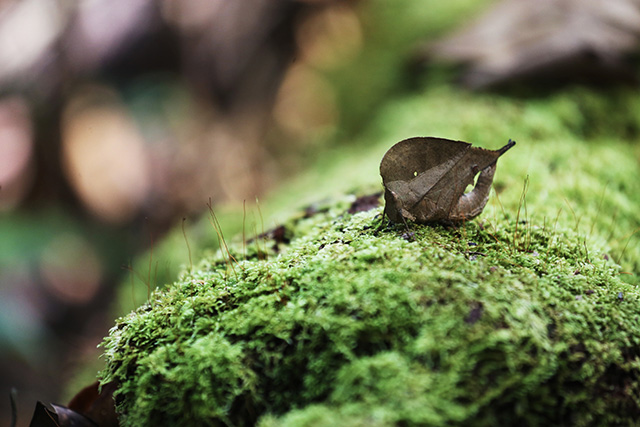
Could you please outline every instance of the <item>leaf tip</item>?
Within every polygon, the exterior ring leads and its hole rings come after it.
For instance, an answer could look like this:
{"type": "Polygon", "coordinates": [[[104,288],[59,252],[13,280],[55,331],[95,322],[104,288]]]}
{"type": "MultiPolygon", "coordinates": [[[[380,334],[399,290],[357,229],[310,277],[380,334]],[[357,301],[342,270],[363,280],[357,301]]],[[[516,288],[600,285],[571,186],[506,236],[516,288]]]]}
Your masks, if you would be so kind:
{"type": "Polygon", "coordinates": [[[500,149],[498,151],[500,155],[504,154],[507,151],[515,145],[516,145],[516,141],[509,139],[508,143],[500,149]]]}

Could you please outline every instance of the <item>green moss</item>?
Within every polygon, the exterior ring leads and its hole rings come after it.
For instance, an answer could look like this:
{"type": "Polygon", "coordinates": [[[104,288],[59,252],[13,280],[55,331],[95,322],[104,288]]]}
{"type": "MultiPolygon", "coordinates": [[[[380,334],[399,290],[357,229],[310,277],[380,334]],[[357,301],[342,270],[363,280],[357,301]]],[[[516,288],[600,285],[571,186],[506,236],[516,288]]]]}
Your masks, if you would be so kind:
{"type": "MultiPolygon", "coordinates": [[[[619,94],[601,94],[573,88],[545,99],[518,100],[490,94],[473,95],[448,87],[439,87],[387,103],[356,142],[319,159],[317,165],[263,203],[266,218],[273,218],[274,205],[289,213],[279,217],[292,241],[264,259],[264,251],[276,243],[259,240],[247,244],[245,261],[241,239],[235,238],[232,250],[239,264],[226,262],[220,252],[213,253],[212,232],[201,224],[188,230],[189,238],[205,241],[211,250],[198,265],[183,272],[178,281],[155,293],[148,304],[118,321],[105,343],[107,365],[102,379],[120,381],[119,404],[125,425],[165,423],[183,424],[342,425],[445,425],[553,424],[596,425],[629,424],[640,415],[640,327],[638,316],[640,193],[639,151],[627,131],[640,121],[632,111],[617,119],[620,133],[604,119],[584,120],[584,109],[606,111],[619,94]],[[380,228],[380,209],[354,215],[345,214],[352,199],[315,204],[310,217],[292,208],[355,188],[381,190],[377,167],[385,149],[402,138],[422,134],[464,139],[494,149],[511,137],[519,144],[500,160],[494,184],[496,192],[480,218],[459,228],[411,226],[411,236],[404,227],[380,228]]],[[[181,230],[176,230],[165,250],[171,260],[188,260],[181,230]]],[[[227,237],[242,229],[240,209],[230,213],[236,223],[224,222],[227,237]]]]}
{"type": "MultiPolygon", "coordinates": [[[[280,187],[262,203],[266,229],[284,223],[290,243],[255,240],[242,249],[243,207],[216,207],[232,249],[237,262],[230,262],[219,252],[207,218],[186,228],[195,264],[190,266],[181,228],[134,267],[143,276],[155,275],[154,265],[159,265],[158,284],[166,287],[153,293],[147,304],[118,320],[104,344],[106,366],[101,380],[120,382],[117,399],[124,425],[260,425],[265,426],[404,425],[635,425],[640,415],[640,322],[639,317],[640,227],[640,96],[632,90],[597,91],[576,87],[518,97],[487,93],[471,93],[442,83],[442,70],[430,70],[422,88],[408,93],[403,66],[413,42],[423,36],[435,36],[481,4],[464,0],[429,5],[407,0],[400,5],[377,1],[362,10],[366,43],[361,53],[342,69],[320,70],[335,84],[341,121],[327,150],[294,181],[280,187]],[[345,213],[354,197],[337,200],[335,195],[381,191],[378,166],[384,152],[398,140],[419,135],[461,139],[494,150],[514,138],[519,144],[499,161],[491,201],[480,218],[457,228],[388,226],[379,219],[381,208],[353,215],[345,213]],[[301,210],[312,202],[314,215],[305,215],[301,210]]],[[[125,284],[120,294],[120,314],[146,299],[146,286],[125,284]]],[[[248,211],[247,235],[263,230],[253,208],[248,211]]]]}
{"type": "MultiPolygon", "coordinates": [[[[640,294],[636,287],[619,280],[619,268],[596,250],[585,251],[583,238],[570,229],[528,226],[526,240],[518,240],[514,220],[474,222],[458,228],[411,226],[411,234],[403,227],[380,226],[380,208],[353,215],[344,213],[349,200],[333,203],[328,211],[288,222],[288,235],[293,237],[289,245],[278,244],[280,252],[261,260],[254,248],[248,259],[229,264],[219,256],[152,297],[151,302],[118,322],[105,342],[107,365],[102,381],[119,380],[118,402],[124,425],[150,425],[159,422],[186,425],[214,423],[241,425],[257,422],[267,425],[388,425],[402,423],[429,425],[485,425],[550,422],[580,425],[629,421],[640,415],[640,331],[637,310],[640,294]]],[[[241,246],[235,248],[235,258],[242,259],[241,246]]]]}
{"type": "MultiPolygon", "coordinates": [[[[277,187],[261,204],[266,228],[273,227],[304,206],[335,195],[358,191],[378,191],[380,187],[379,163],[385,151],[398,140],[415,136],[434,136],[464,140],[483,147],[497,149],[511,138],[519,143],[500,163],[495,184],[507,214],[516,212],[525,178],[529,176],[528,217],[541,224],[558,224],[578,230],[591,245],[610,248],[612,257],[629,273],[636,274],[640,269],[640,199],[635,195],[640,194],[640,92],[626,88],[596,90],[577,86],[516,97],[492,93],[473,93],[442,82],[442,70],[431,68],[424,73],[423,86],[407,90],[407,75],[402,71],[416,42],[433,39],[476,14],[490,3],[465,0],[429,3],[406,0],[390,3],[381,0],[360,5],[365,35],[362,52],[343,66],[322,71],[337,93],[340,122],[335,133],[318,152],[307,152],[314,164],[299,161],[305,169],[289,183],[277,187]]],[[[147,299],[147,287],[163,286],[174,279],[184,267],[190,264],[181,228],[177,227],[162,245],[154,248],[152,262],[144,256],[133,268],[143,280],[138,280],[134,274],[121,289],[116,314],[121,316],[147,299]]],[[[207,217],[198,223],[186,222],[194,263],[218,244],[207,217]]],[[[228,237],[242,232],[243,206],[214,206],[228,237]]],[[[254,207],[247,207],[247,236],[263,230],[254,207]]],[[[486,214],[495,222],[503,213],[495,197],[486,214]]],[[[315,145],[297,140],[296,145],[315,145]]],[[[631,281],[639,282],[637,277],[625,277],[631,281]]]]}
{"type": "MultiPolygon", "coordinates": [[[[124,425],[173,424],[350,425],[465,425],[536,424],[607,425],[631,424],[640,414],[640,327],[638,316],[640,253],[637,231],[640,220],[640,176],[637,145],[625,140],[625,132],[606,134],[606,120],[585,122],[575,96],[605,110],[611,101],[607,95],[572,89],[546,99],[525,102],[494,95],[473,95],[443,86],[390,103],[373,119],[370,128],[354,144],[319,160],[317,165],[262,205],[268,219],[275,205],[290,213],[278,216],[287,229],[289,244],[259,241],[248,243],[244,260],[241,238],[231,245],[238,264],[226,262],[220,252],[211,253],[164,290],[154,293],[148,304],[120,320],[104,343],[107,365],[102,377],[121,382],[118,399],[124,425]],[[290,208],[355,188],[381,189],[377,169],[383,151],[398,139],[423,133],[465,139],[489,148],[499,147],[508,136],[519,142],[499,163],[494,194],[481,218],[458,228],[410,226],[411,234],[402,226],[388,228],[379,220],[380,209],[354,215],[346,213],[352,198],[315,204],[311,216],[290,208]]],[[[187,259],[180,229],[166,249],[172,257],[187,259]]],[[[242,230],[241,214],[231,210],[236,222],[224,230],[242,230]]],[[[208,236],[202,225],[187,233],[208,236]]],[[[620,120],[633,125],[635,112],[620,120]]]]}

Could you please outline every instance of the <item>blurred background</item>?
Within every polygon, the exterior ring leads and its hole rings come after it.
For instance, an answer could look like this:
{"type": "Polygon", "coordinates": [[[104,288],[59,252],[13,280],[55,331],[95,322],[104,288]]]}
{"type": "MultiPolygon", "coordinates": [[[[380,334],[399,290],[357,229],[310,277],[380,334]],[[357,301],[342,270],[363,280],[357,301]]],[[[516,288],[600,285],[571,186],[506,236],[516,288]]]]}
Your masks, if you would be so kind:
{"type": "Polygon", "coordinates": [[[17,388],[20,423],[30,418],[36,400],[66,404],[64,391],[77,366],[96,356],[96,347],[113,323],[112,303],[116,284],[126,276],[132,261],[182,222],[197,219],[210,199],[213,206],[254,200],[306,168],[319,154],[338,144],[349,144],[387,98],[427,85],[449,80],[474,91],[510,91],[515,96],[572,83],[636,86],[640,31],[640,0],[447,1],[386,0],[0,0],[0,401],[0,419],[9,420],[9,389],[17,388]]]}

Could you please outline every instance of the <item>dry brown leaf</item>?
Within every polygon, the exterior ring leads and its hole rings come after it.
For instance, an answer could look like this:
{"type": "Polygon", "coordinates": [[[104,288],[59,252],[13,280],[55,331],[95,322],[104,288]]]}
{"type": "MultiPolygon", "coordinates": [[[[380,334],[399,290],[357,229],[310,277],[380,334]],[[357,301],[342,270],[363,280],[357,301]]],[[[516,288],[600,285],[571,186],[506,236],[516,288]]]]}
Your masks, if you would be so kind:
{"type": "Polygon", "coordinates": [[[417,137],[400,141],[389,149],[383,158],[380,167],[380,171],[385,189],[385,213],[392,222],[400,222],[408,220],[420,223],[454,223],[472,219],[481,213],[488,200],[490,190],[496,167],[496,160],[516,143],[511,140],[499,150],[490,150],[474,147],[466,142],[430,137],[417,137]],[[473,184],[474,177],[480,173],[474,188],[471,192],[463,194],[468,185],[473,184]]]}

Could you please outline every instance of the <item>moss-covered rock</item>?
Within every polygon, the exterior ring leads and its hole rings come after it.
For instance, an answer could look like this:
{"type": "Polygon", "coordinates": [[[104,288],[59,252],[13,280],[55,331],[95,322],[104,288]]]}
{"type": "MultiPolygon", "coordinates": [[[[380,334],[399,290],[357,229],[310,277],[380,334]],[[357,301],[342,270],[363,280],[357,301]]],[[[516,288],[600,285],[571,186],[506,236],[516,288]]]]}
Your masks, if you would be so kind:
{"type": "Polygon", "coordinates": [[[521,224],[508,216],[496,224],[486,220],[466,224],[458,228],[389,226],[380,219],[381,208],[348,215],[349,198],[285,223],[287,240],[252,242],[243,257],[241,244],[232,251],[237,262],[219,254],[163,291],[155,293],[148,304],[118,321],[105,343],[107,363],[102,380],[120,382],[117,398],[124,425],[218,425],[394,425],[399,423],[426,425],[514,425],[520,422],[583,425],[630,423],[640,415],[640,293],[635,286],[620,281],[618,267],[604,253],[585,248],[583,236],[553,224],[521,224]]]}
{"type": "MultiPolygon", "coordinates": [[[[449,87],[439,87],[387,103],[355,144],[318,160],[318,164],[262,204],[264,210],[282,209],[355,188],[381,189],[377,166],[384,150],[403,137],[430,134],[476,142],[491,140],[484,147],[497,148],[510,136],[519,142],[500,162],[494,183],[496,191],[481,217],[458,228],[389,226],[380,219],[381,206],[363,213],[347,214],[355,195],[281,216],[284,227],[271,241],[234,239],[230,249],[237,262],[229,259],[225,251],[207,255],[197,267],[185,269],[178,281],[153,294],[149,303],[119,320],[104,344],[107,364],[102,380],[120,382],[118,400],[124,425],[183,424],[272,425],[490,425],[511,424],[632,425],[640,415],[640,306],[637,275],[640,270],[640,247],[637,232],[640,221],[640,173],[637,136],[605,131],[606,119],[584,121],[584,109],[605,113],[614,98],[632,102],[631,95],[571,89],[543,99],[523,101],[489,94],[474,95],[449,87]]],[[[179,229],[166,249],[173,261],[187,252],[179,229]]],[[[623,121],[627,130],[640,120],[631,109],[623,121]]],[[[235,210],[231,229],[242,230],[242,211],[235,210]]],[[[131,299],[127,284],[123,299],[131,299]]]]}
{"type": "MultiPolygon", "coordinates": [[[[637,92],[614,89],[599,91],[576,87],[528,97],[469,93],[442,82],[437,72],[408,94],[401,66],[415,38],[447,29],[422,2],[403,0],[401,5],[379,0],[364,18],[365,27],[382,30],[377,46],[364,47],[361,57],[341,70],[326,71],[339,95],[342,121],[327,143],[333,150],[323,154],[292,183],[282,186],[262,204],[266,227],[283,224],[278,233],[243,244],[241,238],[229,239],[233,261],[225,251],[200,255],[202,246],[213,251],[215,236],[205,220],[187,231],[198,266],[162,272],[163,265],[189,264],[182,230],[177,229],[162,247],[155,248],[153,262],[161,265],[159,284],[170,283],[153,293],[148,303],[118,320],[104,344],[106,366],[101,380],[120,382],[117,399],[123,425],[260,425],[264,426],[407,425],[636,425],[640,415],[640,244],[640,97],[637,92]],[[347,213],[356,196],[337,199],[335,195],[381,191],[378,166],[384,152],[397,141],[411,136],[435,136],[463,140],[494,150],[513,138],[519,144],[499,161],[491,201],[477,220],[457,227],[389,226],[381,217],[382,206],[354,214],[347,213]],[[313,209],[300,208],[314,201],[313,209]]],[[[227,236],[242,234],[243,207],[218,212],[227,236]]],[[[146,296],[146,287],[124,285],[119,308],[134,306],[146,296]]],[[[449,20],[480,3],[461,0],[431,5],[449,11],[449,20]]],[[[134,270],[151,272],[151,261],[145,257],[134,270]]]]}
{"type": "MultiPolygon", "coordinates": [[[[474,95],[449,87],[438,87],[388,103],[355,143],[318,160],[318,164],[263,203],[263,210],[290,209],[273,241],[232,239],[233,262],[224,251],[207,255],[197,267],[185,269],[177,281],[154,293],[147,304],[119,320],[104,344],[107,364],[102,380],[120,382],[118,400],[124,425],[183,424],[272,425],[490,425],[511,424],[632,425],[640,415],[640,294],[638,290],[640,203],[640,172],[637,136],[604,131],[605,119],[585,121],[583,109],[605,113],[614,98],[632,102],[631,95],[572,89],[541,99],[524,101],[488,94],[474,95]],[[295,212],[290,207],[355,188],[382,190],[377,169],[382,153],[395,142],[409,136],[430,134],[467,140],[494,149],[511,137],[519,142],[500,162],[494,183],[495,193],[479,219],[456,228],[409,225],[389,227],[380,219],[381,207],[355,214],[347,213],[355,195],[295,212]]],[[[187,251],[179,229],[166,252],[185,262],[187,251]]],[[[640,119],[631,109],[623,121],[630,130],[640,119]]],[[[235,210],[231,229],[242,230],[242,210],[235,210]]],[[[132,299],[126,285],[123,299],[132,299]]]]}

